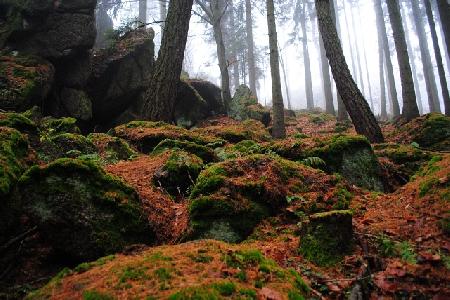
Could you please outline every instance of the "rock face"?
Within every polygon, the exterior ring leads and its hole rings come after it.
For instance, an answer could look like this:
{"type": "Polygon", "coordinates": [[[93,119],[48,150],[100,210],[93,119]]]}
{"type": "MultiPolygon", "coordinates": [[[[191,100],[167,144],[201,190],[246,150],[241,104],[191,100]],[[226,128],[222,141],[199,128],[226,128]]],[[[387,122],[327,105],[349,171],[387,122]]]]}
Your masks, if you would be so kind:
{"type": "Polygon", "coordinates": [[[60,254],[77,261],[85,261],[122,250],[125,245],[136,243],[150,243],[154,235],[142,210],[137,196],[133,189],[107,174],[96,165],[90,162],[73,159],[61,159],[41,168],[37,166],[31,168],[20,178],[19,187],[15,195],[16,202],[23,204],[23,211],[38,228],[49,244],[60,254]]]}
{"type": "Polygon", "coordinates": [[[175,108],[174,117],[177,125],[185,127],[191,127],[197,124],[198,122],[217,115],[226,113],[221,97],[221,90],[215,85],[207,81],[199,80],[186,80],[181,82],[181,87],[175,103],[175,108]]]}
{"type": "Polygon", "coordinates": [[[230,116],[238,120],[254,119],[259,121],[267,127],[271,121],[270,111],[259,104],[257,99],[252,93],[250,89],[245,85],[241,85],[237,89],[230,106],[230,116]]]}
{"type": "Polygon", "coordinates": [[[54,75],[54,67],[47,61],[34,56],[26,56],[22,55],[16,56],[10,55],[0,56],[0,109],[5,110],[23,111],[34,105],[42,104],[43,100],[47,98],[53,83],[54,75]]]}
{"type": "Polygon", "coordinates": [[[20,0],[16,1],[6,1],[2,8],[6,11],[5,18],[5,22],[1,31],[5,32],[0,39],[0,46],[7,46],[14,50],[22,51],[34,54],[52,60],[60,58],[81,50],[90,50],[94,44],[96,33],[94,11],[96,4],[96,0],[83,0],[79,1],[71,0],[54,1],[46,0],[33,0],[29,1],[20,0]]]}

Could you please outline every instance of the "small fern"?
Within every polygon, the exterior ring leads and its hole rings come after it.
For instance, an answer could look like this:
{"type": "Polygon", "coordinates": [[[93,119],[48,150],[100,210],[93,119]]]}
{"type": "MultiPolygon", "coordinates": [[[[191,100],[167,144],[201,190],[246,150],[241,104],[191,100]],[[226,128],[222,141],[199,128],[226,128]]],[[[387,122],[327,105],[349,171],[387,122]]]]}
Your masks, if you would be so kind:
{"type": "Polygon", "coordinates": [[[319,157],[308,157],[299,162],[302,163],[304,165],[314,168],[322,168],[326,166],[326,162],[322,159],[319,157]]]}

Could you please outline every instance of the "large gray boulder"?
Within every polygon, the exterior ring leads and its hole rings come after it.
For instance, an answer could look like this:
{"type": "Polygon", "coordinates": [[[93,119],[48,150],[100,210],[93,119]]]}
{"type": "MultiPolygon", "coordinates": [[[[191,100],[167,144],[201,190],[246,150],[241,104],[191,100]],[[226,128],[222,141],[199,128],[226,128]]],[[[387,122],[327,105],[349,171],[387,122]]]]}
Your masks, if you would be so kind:
{"type": "Polygon", "coordinates": [[[248,119],[253,119],[261,122],[267,127],[271,121],[270,111],[258,103],[258,99],[246,85],[240,85],[237,89],[233,97],[230,107],[230,116],[235,119],[242,121],[248,119]]]}

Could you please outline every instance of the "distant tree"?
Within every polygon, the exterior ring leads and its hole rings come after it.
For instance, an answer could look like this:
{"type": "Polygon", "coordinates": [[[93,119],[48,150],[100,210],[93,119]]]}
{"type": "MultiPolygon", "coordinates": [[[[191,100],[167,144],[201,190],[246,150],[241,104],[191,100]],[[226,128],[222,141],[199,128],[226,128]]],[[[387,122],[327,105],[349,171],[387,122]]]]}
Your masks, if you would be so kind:
{"type": "Polygon", "coordinates": [[[251,0],[245,0],[246,24],[246,39],[248,50],[248,66],[249,82],[250,88],[255,96],[257,95],[256,84],[256,68],[255,55],[254,46],[253,29],[252,6],[251,0]]]}
{"type": "Polygon", "coordinates": [[[164,25],[166,20],[167,12],[167,1],[169,0],[156,0],[160,3],[159,4],[160,15],[161,27],[162,32],[164,29],[164,25]]]}
{"type": "Polygon", "coordinates": [[[399,67],[402,86],[402,91],[403,105],[402,114],[408,121],[419,116],[419,111],[417,105],[414,84],[409,59],[406,42],[398,0],[388,0],[387,4],[391,25],[393,32],[394,39],[399,67]]]}
{"type": "Polygon", "coordinates": [[[108,14],[108,5],[101,1],[97,4],[96,17],[96,24],[97,34],[95,44],[95,48],[106,48],[108,40],[107,39],[107,32],[113,29],[113,22],[111,18],[108,14]]]}
{"type": "Polygon", "coordinates": [[[284,107],[281,87],[281,83],[279,67],[279,63],[278,42],[275,18],[274,0],[266,0],[267,14],[267,20],[269,37],[270,59],[270,63],[272,82],[272,97],[273,117],[272,136],[275,138],[283,138],[286,136],[286,132],[284,118],[284,107]]]}
{"type": "MultiPolygon", "coordinates": [[[[378,41],[383,49],[384,57],[384,62],[386,67],[387,79],[389,90],[389,94],[391,99],[392,109],[393,116],[396,117],[400,115],[400,110],[396,88],[392,62],[391,59],[391,55],[385,22],[384,15],[382,7],[382,0],[374,0],[378,31],[379,41],[378,41]]],[[[382,107],[382,112],[386,109],[382,107]]],[[[383,112],[381,117],[384,117],[383,112]]]]}
{"type": "Polygon", "coordinates": [[[330,11],[330,0],[315,0],[317,13],[319,22],[319,27],[323,37],[324,45],[331,68],[339,93],[352,120],[356,130],[360,134],[365,135],[371,142],[376,143],[383,142],[384,139],[380,128],[368,104],[353,79],[345,59],[341,44],[330,11]]]}
{"type": "Polygon", "coordinates": [[[164,29],[159,53],[150,83],[145,93],[141,110],[141,114],[144,119],[153,120],[160,120],[168,122],[173,122],[173,109],[178,91],[184,56],[184,52],[186,45],[193,2],[193,0],[170,0],[169,5],[167,19],[164,29]]]}
{"type": "Polygon", "coordinates": [[[428,98],[429,108],[431,112],[440,112],[440,108],[438,94],[433,67],[430,54],[428,47],[428,43],[424,27],[423,16],[423,12],[420,7],[418,1],[411,1],[413,15],[415,26],[416,33],[418,37],[424,76],[428,98]]]}
{"type": "Polygon", "coordinates": [[[138,18],[141,23],[146,24],[147,22],[147,0],[139,0],[139,14],[138,18]]]}
{"type": "Polygon", "coordinates": [[[443,62],[440,48],[436,31],[434,18],[433,17],[432,9],[430,0],[425,0],[426,11],[431,34],[434,48],[435,57],[437,64],[440,81],[442,93],[443,98],[445,107],[445,114],[450,116],[450,97],[449,92],[447,87],[447,83],[445,71],[443,66],[443,62]]]}
{"type": "Polygon", "coordinates": [[[203,0],[195,0],[195,2],[201,9],[203,13],[194,12],[199,16],[213,27],[213,33],[217,48],[217,57],[218,57],[221,79],[222,99],[227,111],[231,102],[230,81],[228,70],[228,63],[222,29],[222,19],[227,9],[228,4],[227,0],[213,0],[209,1],[203,0]]]}

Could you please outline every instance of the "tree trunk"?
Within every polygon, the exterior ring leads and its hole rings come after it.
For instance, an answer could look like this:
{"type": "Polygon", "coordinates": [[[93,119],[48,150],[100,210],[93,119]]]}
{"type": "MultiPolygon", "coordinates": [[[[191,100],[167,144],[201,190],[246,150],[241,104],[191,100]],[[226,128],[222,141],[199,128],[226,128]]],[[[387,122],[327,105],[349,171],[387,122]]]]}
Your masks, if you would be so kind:
{"type": "MultiPolygon", "coordinates": [[[[348,114],[345,107],[344,103],[343,103],[341,95],[340,96],[339,91],[337,88],[337,93],[338,113],[338,118],[337,116],[338,121],[344,121],[348,120],[348,114]]],[[[330,5],[331,16],[334,23],[335,24],[339,40],[343,40],[341,38],[340,25],[339,18],[335,5],[334,0],[331,0],[330,5]]]]}
{"type": "Polygon", "coordinates": [[[356,27],[354,19],[353,7],[350,7],[350,14],[352,27],[353,31],[354,41],[356,48],[356,61],[358,69],[359,75],[359,79],[361,87],[361,91],[362,91],[364,95],[365,91],[365,86],[363,78],[363,74],[362,70],[360,52],[359,42],[356,30],[356,27]]]}
{"type": "Polygon", "coordinates": [[[246,0],[245,4],[246,10],[246,41],[248,49],[248,64],[249,82],[250,88],[254,95],[257,96],[256,83],[256,65],[255,61],[254,48],[253,29],[252,8],[251,0],[246,0]]]}
{"type": "Polygon", "coordinates": [[[448,55],[450,57],[450,7],[447,0],[437,0],[437,4],[440,16],[441,24],[445,36],[445,40],[447,51],[447,57],[448,55]]]}
{"type": "Polygon", "coordinates": [[[305,87],[307,103],[307,109],[312,110],[314,107],[314,101],[312,87],[312,81],[311,74],[310,61],[308,45],[308,39],[306,27],[306,12],[305,5],[303,2],[302,12],[300,20],[302,32],[302,39],[303,53],[304,61],[305,83],[305,87]]]}
{"type": "Polygon", "coordinates": [[[286,136],[286,132],[284,118],[284,107],[282,93],[281,88],[281,84],[279,68],[279,59],[277,35],[275,17],[274,3],[273,0],[266,0],[267,10],[267,20],[269,37],[270,59],[270,63],[272,82],[272,95],[273,117],[272,136],[275,138],[283,138],[286,136]]]}
{"type": "Polygon", "coordinates": [[[322,34],[325,48],[336,84],[346,108],[350,115],[356,130],[360,134],[364,135],[373,143],[378,143],[384,140],[381,130],[368,104],[359,90],[351,75],[350,71],[346,62],[337,32],[330,13],[330,0],[315,0],[319,23],[319,27],[322,34]]]}
{"type": "Polygon", "coordinates": [[[430,112],[440,112],[440,108],[438,95],[434,72],[428,47],[428,42],[425,31],[421,12],[417,1],[411,1],[414,19],[415,27],[416,32],[418,36],[424,75],[428,97],[428,100],[430,112]]]}
{"type": "Polygon", "coordinates": [[[335,115],[336,114],[333,101],[333,96],[331,88],[331,83],[329,69],[329,64],[326,56],[326,52],[324,48],[323,40],[319,30],[319,47],[320,51],[321,65],[323,84],[324,96],[325,98],[326,112],[330,114],[335,115]]]}
{"type": "Polygon", "coordinates": [[[141,109],[141,114],[145,119],[154,120],[160,120],[168,122],[173,122],[173,109],[179,86],[180,78],[184,56],[184,52],[187,40],[193,0],[170,0],[167,18],[167,23],[164,30],[158,57],[149,86],[145,93],[143,106],[141,109]]]}
{"type": "Polygon", "coordinates": [[[387,77],[386,79],[389,83],[389,94],[391,99],[393,116],[396,117],[400,115],[400,110],[396,88],[395,80],[393,71],[393,67],[391,59],[389,45],[385,23],[381,0],[374,0],[376,13],[377,25],[378,30],[380,33],[381,40],[378,41],[382,43],[384,55],[384,60],[386,65],[387,73],[387,77]]]}
{"type": "MultiPolygon", "coordinates": [[[[439,27],[440,35],[443,41],[442,47],[443,47],[442,51],[443,51],[445,59],[446,59],[447,67],[447,74],[450,74],[450,59],[449,50],[446,43],[446,36],[447,32],[444,32],[444,28],[442,23],[439,9],[438,5],[438,0],[434,0],[433,5],[433,11],[435,12],[436,22],[439,27]]],[[[449,17],[450,13],[450,12],[447,11],[447,17],[449,17]]],[[[450,24],[446,26],[450,27],[450,24]]],[[[450,9],[450,8],[447,8],[447,10],[450,9]]]]}
{"type": "Polygon", "coordinates": [[[228,70],[228,65],[226,57],[226,52],[223,39],[222,28],[221,24],[222,12],[222,8],[220,5],[219,0],[214,0],[211,4],[212,14],[214,18],[212,26],[213,26],[214,38],[216,43],[217,49],[217,53],[219,64],[220,71],[221,75],[221,79],[222,99],[224,104],[227,112],[231,102],[230,85],[229,75],[228,70]]]}
{"type": "Polygon", "coordinates": [[[237,58],[236,36],[236,30],[235,11],[234,4],[232,0],[229,0],[230,18],[230,22],[229,26],[232,33],[231,35],[232,43],[231,51],[233,70],[232,74],[233,80],[234,89],[236,90],[238,88],[239,84],[239,62],[237,58]]]}
{"type": "Polygon", "coordinates": [[[355,82],[357,81],[357,77],[358,75],[355,62],[356,62],[354,53],[351,40],[350,32],[350,28],[348,20],[346,5],[346,0],[343,0],[343,4],[344,14],[345,25],[347,29],[345,32],[347,33],[347,37],[349,45],[351,59],[350,60],[352,64],[352,68],[354,79],[355,77],[355,82]]]}
{"type": "Polygon", "coordinates": [[[291,101],[290,96],[288,81],[286,69],[283,57],[281,53],[281,48],[280,50],[280,63],[282,70],[283,75],[283,79],[285,86],[285,90],[287,101],[289,111],[290,110],[292,109],[291,101]]]}
{"type": "Polygon", "coordinates": [[[398,0],[388,0],[387,3],[390,21],[392,27],[397,56],[400,72],[402,87],[403,109],[402,114],[408,121],[419,116],[419,111],[417,105],[414,86],[407,48],[404,30],[403,27],[398,0]]]}
{"type": "Polygon", "coordinates": [[[167,0],[158,0],[159,2],[160,17],[161,25],[161,30],[163,33],[164,29],[165,23],[167,15],[167,8],[166,4],[167,0]]]}
{"type": "Polygon", "coordinates": [[[147,0],[139,0],[139,20],[142,24],[146,24],[147,22],[147,0]]]}
{"type": "Polygon", "coordinates": [[[425,0],[426,11],[431,33],[438,70],[440,81],[445,108],[445,114],[450,117],[450,97],[449,92],[447,86],[447,82],[444,68],[442,58],[441,52],[435,27],[435,24],[432,11],[431,4],[430,0],[425,0]]]}
{"type": "Polygon", "coordinates": [[[410,40],[410,32],[407,20],[407,15],[408,15],[404,5],[401,5],[402,12],[404,21],[405,28],[405,36],[408,49],[407,49],[410,56],[410,64],[412,69],[413,79],[415,87],[417,101],[419,112],[419,114],[423,115],[423,109],[421,92],[419,82],[417,77],[417,73],[415,61],[416,53],[415,55],[415,50],[412,48],[410,40]]]}
{"type": "MultiPolygon", "coordinates": [[[[384,73],[385,75],[384,66],[384,55],[382,43],[379,42],[379,59],[380,91],[380,96],[381,116],[381,120],[386,121],[388,118],[387,114],[386,95],[385,82],[385,78],[384,73]]],[[[380,31],[378,34],[378,38],[380,39],[380,31]]]]}

